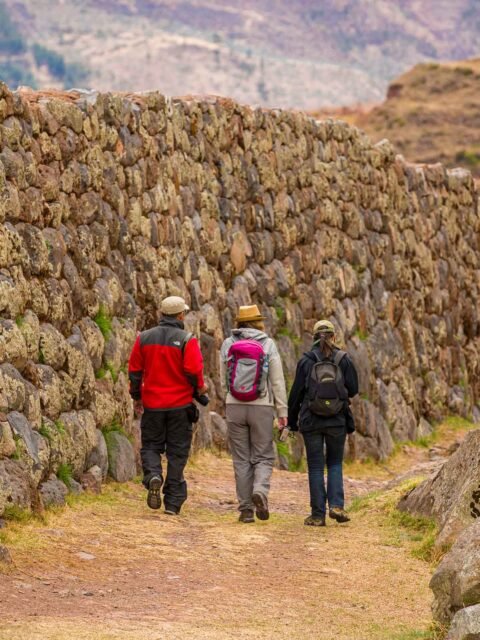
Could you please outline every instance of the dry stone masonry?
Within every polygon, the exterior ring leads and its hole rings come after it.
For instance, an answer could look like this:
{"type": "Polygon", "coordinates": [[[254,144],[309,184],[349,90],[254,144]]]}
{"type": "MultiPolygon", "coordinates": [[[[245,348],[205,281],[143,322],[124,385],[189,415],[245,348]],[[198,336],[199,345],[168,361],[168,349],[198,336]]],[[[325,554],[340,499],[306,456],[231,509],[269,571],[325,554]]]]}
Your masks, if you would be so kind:
{"type": "Polygon", "coordinates": [[[278,340],[289,380],[293,378],[297,354],[308,344],[315,319],[328,316],[336,323],[341,340],[353,355],[360,373],[361,393],[353,406],[359,430],[351,442],[351,455],[381,459],[391,453],[394,441],[412,440],[429,432],[431,423],[447,412],[477,417],[480,392],[478,301],[480,283],[478,194],[468,171],[406,164],[386,140],[374,146],[359,130],[337,121],[318,122],[301,113],[256,110],[221,99],[167,99],[160,94],[118,95],[87,93],[13,93],[0,84],[0,514],[12,503],[25,507],[41,506],[43,497],[63,495],[54,478],[66,484],[94,486],[109,472],[122,481],[135,471],[134,446],[137,437],[127,388],[126,361],[137,331],[157,322],[160,300],[167,294],[183,294],[192,308],[187,326],[200,337],[214,401],[196,435],[196,446],[216,446],[224,440],[216,353],[239,305],[257,301],[267,318],[268,327],[278,340]]]}

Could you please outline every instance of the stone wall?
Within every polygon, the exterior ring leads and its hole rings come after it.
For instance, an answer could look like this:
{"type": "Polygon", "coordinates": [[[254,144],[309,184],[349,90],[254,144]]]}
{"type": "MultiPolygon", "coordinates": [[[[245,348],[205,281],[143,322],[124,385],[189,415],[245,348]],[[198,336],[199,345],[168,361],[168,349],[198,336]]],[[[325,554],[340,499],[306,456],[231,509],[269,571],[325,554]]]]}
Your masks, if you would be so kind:
{"type": "MultiPolygon", "coordinates": [[[[117,477],[127,477],[132,464],[129,439],[136,439],[125,366],[136,332],[157,321],[160,300],[167,294],[183,294],[192,308],[187,325],[200,337],[213,397],[212,409],[221,413],[216,362],[218,346],[231,327],[238,304],[260,303],[270,331],[277,337],[289,380],[293,378],[297,354],[308,344],[315,319],[331,317],[360,371],[361,393],[353,406],[359,429],[351,444],[353,456],[382,458],[392,450],[393,440],[414,439],[429,432],[430,423],[448,412],[477,417],[480,391],[479,362],[478,290],[480,286],[478,194],[468,171],[407,165],[386,141],[373,146],[361,132],[341,122],[315,121],[301,113],[255,110],[221,99],[168,100],[157,93],[130,95],[13,93],[0,84],[0,514],[9,501],[25,506],[38,502],[38,486],[69,468],[78,482],[86,470],[105,475],[109,464],[117,477]]],[[[198,446],[209,446],[222,430],[218,416],[207,412],[196,437],[198,446]]]]}

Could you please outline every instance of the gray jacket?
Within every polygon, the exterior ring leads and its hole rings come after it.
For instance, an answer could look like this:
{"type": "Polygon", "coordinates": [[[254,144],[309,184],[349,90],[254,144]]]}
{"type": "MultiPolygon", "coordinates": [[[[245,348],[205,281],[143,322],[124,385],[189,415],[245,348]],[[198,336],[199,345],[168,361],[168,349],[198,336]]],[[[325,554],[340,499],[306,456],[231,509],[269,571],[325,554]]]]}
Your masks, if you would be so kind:
{"type": "Polygon", "coordinates": [[[274,341],[263,332],[252,328],[234,329],[231,336],[223,342],[220,353],[220,369],[222,389],[226,398],[226,404],[244,404],[264,406],[275,406],[277,411],[278,417],[287,417],[288,413],[287,394],[281,359],[278,350],[274,341]],[[240,339],[252,339],[260,342],[268,358],[268,362],[267,393],[263,396],[254,401],[246,403],[236,399],[228,392],[227,383],[227,362],[228,352],[230,347],[234,341],[240,339]]]}

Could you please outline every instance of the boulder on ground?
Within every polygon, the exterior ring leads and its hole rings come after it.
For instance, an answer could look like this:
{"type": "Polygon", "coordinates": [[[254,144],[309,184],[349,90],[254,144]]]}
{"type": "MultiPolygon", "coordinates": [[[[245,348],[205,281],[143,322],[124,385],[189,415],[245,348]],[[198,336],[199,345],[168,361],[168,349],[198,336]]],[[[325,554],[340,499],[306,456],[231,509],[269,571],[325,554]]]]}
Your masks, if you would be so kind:
{"type": "Polygon", "coordinates": [[[69,482],[69,492],[74,495],[79,495],[84,492],[83,491],[83,487],[81,483],[72,478],[69,482]]]}
{"type": "Polygon", "coordinates": [[[387,424],[377,407],[371,402],[362,398],[357,397],[352,400],[352,411],[356,427],[356,432],[353,437],[349,439],[349,455],[354,458],[363,459],[371,458],[375,460],[384,460],[392,453],[394,446],[393,440],[387,424]]]}
{"type": "Polygon", "coordinates": [[[9,551],[7,547],[3,545],[0,545],[0,566],[3,562],[3,564],[12,564],[12,559],[9,551]]]}
{"type": "Polygon", "coordinates": [[[210,412],[211,424],[211,429],[212,439],[214,446],[221,450],[228,451],[228,439],[227,426],[226,422],[218,413],[214,412],[210,412]]]}
{"type": "Polygon", "coordinates": [[[13,504],[23,508],[30,508],[35,504],[36,498],[34,489],[27,465],[23,461],[8,459],[0,460],[0,515],[3,514],[6,505],[13,504]]]}
{"type": "Polygon", "coordinates": [[[417,515],[434,518],[438,525],[439,529],[436,545],[440,547],[454,541],[460,532],[475,521],[480,515],[480,480],[478,472],[480,465],[480,430],[476,430],[469,433],[455,453],[444,463],[440,470],[407,494],[403,496],[398,505],[398,509],[417,515]]]}
{"type": "Polygon", "coordinates": [[[61,506],[65,505],[65,499],[68,493],[68,489],[66,485],[54,475],[52,474],[46,482],[42,483],[39,487],[39,491],[44,507],[53,506],[61,506]]]}
{"type": "Polygon", "coordinates": [[[84,490],[99,494],[101,493],[102,482],[103,476],[102,471],[99,466],[95,465],[82,474],[81,479],[81,485],[84,490]]]}
{"type": "Polygon", "coordinates": [[[105,481],[108,471],[108,453],[104,435],[100,429],[96,429],[95,438],[95,445],[91,450],[87,458],[86,463],[87,469],[96,466],[101,470],[102,477],[105,481]]]}
{"type": "Polygon", "coordinates": [[[112,478],[119,482],[125,482],[133,479],[136,475],[136,471],[135,454],[132,445],[126,436],[117,431],[109,431],[105,436],[108,452],[109,473],[112,478]]]}
{"type": "Polygon", "coordinates": [[[480,604],[462,609],[458,611],[453,620],[446,640],[480,640],[480,604]]]}
{"type": "Polygon", "coordinates": [[[450,551],[444,557],[431,579],[430,586],[434,594],[433,612],[435,619],[443,623],[449,622],[456,612],[466,606],[480,604],[480,519],[462,532],[450,551]]]}

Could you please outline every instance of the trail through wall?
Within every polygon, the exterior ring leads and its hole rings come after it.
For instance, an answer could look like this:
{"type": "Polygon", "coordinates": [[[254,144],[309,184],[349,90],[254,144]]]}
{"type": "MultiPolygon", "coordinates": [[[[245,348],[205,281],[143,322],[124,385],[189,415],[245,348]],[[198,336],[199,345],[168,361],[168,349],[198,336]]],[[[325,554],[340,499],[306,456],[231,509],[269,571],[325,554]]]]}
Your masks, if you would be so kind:
{"type": "MultiPolygon", "coordinates": [[[[289,380],[293,378],[297,353],[306,345],[315,319],[331,316],[360,371],[361,393],[354,406],[358,429],[352,444],[354,456],[382,458],[392,450],[394,440],[408,440],[428,433],[429,423],[448,411],[476,417],[480,391],[479,364],[478,290],[480,285],[478,192],[468,171],[405,164],[386,140],[374,146],[360,131],[338,121],[317,122],[301,113],[253,110],[226,100],[194,99],[168,100],[157,93],[130,95],[13,93],[0,85],[0,512],[10,501],[26,507],[39,500],[37,488],[51,478],[41,498],[47,502],[58,489],[54,475],[70,470],[77,482],[88,468],[105,477],[108,468],[119,479],[130,477],[134,464],[129,437],[135,438],[125,365],[136,331],[157,321],[162,296],[181,293],[193,308],[186,324],[200,337],[213,392],[213,408],[219,412],[217,350],[240,304],[259,302],[270,330],[277,337],[289,380]]],[[[207,413],[196,437],[197,446],[207,446],[223,436],[221,420],[207,413]]]]}

